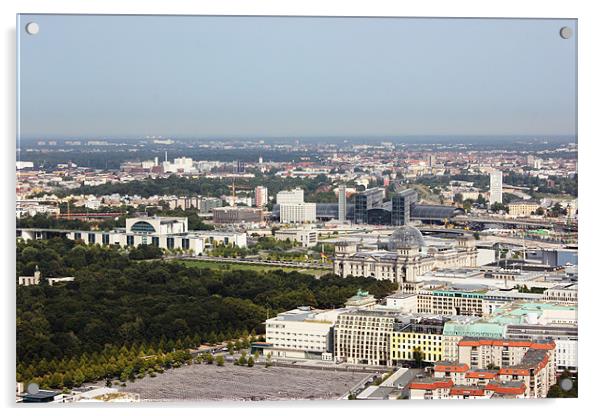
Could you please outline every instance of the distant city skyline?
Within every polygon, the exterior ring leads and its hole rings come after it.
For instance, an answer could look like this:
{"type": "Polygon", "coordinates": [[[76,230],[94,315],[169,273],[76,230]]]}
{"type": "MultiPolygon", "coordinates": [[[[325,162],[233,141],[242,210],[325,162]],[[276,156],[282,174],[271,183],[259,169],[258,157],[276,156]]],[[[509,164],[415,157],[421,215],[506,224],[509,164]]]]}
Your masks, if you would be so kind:
{"type": "Polygon", "coordinates": [[[19,133],[21,138],[82,137],[210,137],[423,136],[576,135],[576,36],[562,40],[558,31],[565,25],[577,32],[576,20],[530,19],[303,18],[283,17],[118,16],[69,15],[21,15],[18,23],[19,133]],[[36,36],[27,35],[23,29],[30,20],[39,24],[40,30],[36,36]]]}

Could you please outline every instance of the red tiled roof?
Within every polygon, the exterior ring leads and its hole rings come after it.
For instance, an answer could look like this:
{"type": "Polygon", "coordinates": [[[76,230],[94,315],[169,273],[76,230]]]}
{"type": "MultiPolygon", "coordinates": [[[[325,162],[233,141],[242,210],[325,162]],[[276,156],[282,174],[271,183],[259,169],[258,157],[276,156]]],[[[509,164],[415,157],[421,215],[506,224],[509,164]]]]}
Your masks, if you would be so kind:
{"type": "Polygon", "coordinates": [[[473,388],[466,386],[462,386],[460,387],[454,387],[450,390],[450,394],[453,395],[461,395],[480,396],[484,396],[486,391],[482,388],[473,388]]]}
{"type": "Polygon", "coordinates": [[[436,364],[434,367],[434,371],[437,372],[464,372],[468,371],[469,368],[467,364],[446,365],[442,364],[436,364]]]}
{"type": "Polygon", "coordinates": [[[469,378],[476,378],[493,379],[497,378],[497,372],[479,371],[470,371],[466,373],[466,377],[469,378]]]}
{"type": "Polygon", "coordinates": [[[505,386],[502,384],[493,383],[489,383],[485,389],[492,391],[499,394],[507,394],[520,395],[525,393],[526,387],[524,383],[521,383],[521,387],[505,386]]]}
{"type": "Polygon", "coordinates": [[[454,386],[452,380],[442,380],[440,381],[422,382],[418,381],[410,383],[409,388],[411,389],[428,390],[432,390],[440,388],[450,388],[454,386]]]}

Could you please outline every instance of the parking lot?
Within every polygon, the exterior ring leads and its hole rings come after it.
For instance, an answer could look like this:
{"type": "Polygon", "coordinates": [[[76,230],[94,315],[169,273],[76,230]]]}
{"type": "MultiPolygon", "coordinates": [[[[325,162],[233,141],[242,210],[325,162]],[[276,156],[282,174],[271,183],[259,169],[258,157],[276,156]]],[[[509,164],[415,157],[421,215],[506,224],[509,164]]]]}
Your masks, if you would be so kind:
{"type": "Polygon", "coordinates": [[[133,383],[129,382],[126,387],[117,386],[120,390],[139,393],[142,401],[202,401],[229,400],[233,401],[250,400],[298,400],[337,399],[346,393],[357,383],[366,377],[366,373],[292,368],[255,366],[251,368],[226,364],[223,368],[215,365],[197,364],[169,370],[153,378],[146,377],[133,383]]]}

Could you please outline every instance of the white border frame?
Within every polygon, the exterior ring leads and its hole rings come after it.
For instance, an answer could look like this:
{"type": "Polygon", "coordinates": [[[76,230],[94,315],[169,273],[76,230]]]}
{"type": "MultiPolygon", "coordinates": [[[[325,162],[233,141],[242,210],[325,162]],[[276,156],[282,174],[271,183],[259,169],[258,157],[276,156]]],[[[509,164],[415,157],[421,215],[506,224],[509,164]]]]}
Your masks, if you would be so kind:
{"type": "MultiPolygon", "coordinates": [[[[382,412],[418,412],[430,414],[474,410],[494,415],[525,411],[550,414],[568,414],[586,411],[586,407],[600,405],[595,402],[598,384],[594,380],[598,373],[600,331],[597,326],[596,294],[600,293],[600,278],[596,272],[597,236],[595,211],[599,202],[597,152],[602,149],[598,105],[602,70],[598,43],[602,36],[602,26],[593,2],[507,0],[503,1],[447,0],[412,1],[407,3],[383,0],[332,0],[327,2],[316,0],[234,0],[230,1],[138,0],[53,0],[5,0],[0,3],[3,34],[2,75],[4,98],[0,103],[3,130],[4,170],[9,180],[2,181],[3,194],[13,203],[2,204],[2,264],[8,265],[3,278],[3,314],[5,318],[5,340],[0,346],[6,365],[1,377],[2,403],[15,411],[14,402],[14,281],[11,277],[15,262],[14,255],[15,142],[16,46],[15,24],[17,13],[182,14],[267,15],[396,16],[453,17],[499,17],[578,18],[579,43],[579,154],[581,173],[580,218],[581,226],[580,241],[581,279],[580,302],[581,330],[579,346],[581,385],[578,400],[487,401],[466,403],[443,401],[439,403],[343,402],[225,403],[209,404],[202,409],[197,405],[176,404],[137,408],[133,411],[148,414],[163,414],[168,406],[196,413],[206,411],[222,414],[254,411],[271,414],[280,414],[285,410],[292,415],[318,411],[332,413],[344,412],[359,415],[371,410],[382,412]]],[[[106,412],[105,408],[80,407],[71,411],[97,413],[106,412]]],[[[44,406],[44,412],[54,414],[70,410],[61,407],[44,406]]],[[[42,409],[32,408],[24,411],[38,412],[42,409]]]]}

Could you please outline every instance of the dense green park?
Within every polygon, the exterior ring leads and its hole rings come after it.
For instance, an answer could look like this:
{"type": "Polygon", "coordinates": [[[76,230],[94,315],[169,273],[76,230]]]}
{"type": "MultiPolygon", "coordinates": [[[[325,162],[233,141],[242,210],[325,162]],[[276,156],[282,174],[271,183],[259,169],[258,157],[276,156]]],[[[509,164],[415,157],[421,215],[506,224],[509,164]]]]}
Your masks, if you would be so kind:
{"type": "Polygon", "coordinates": [[[168,366],[179,365],[191,359],[187,350],[200,344],[236,339],[251,333],[264,333],[263,323],[266,317],[302,305],[326,308],[342,306],[360,287],[381,298],[395,290],[395,285],[390,282],[363,278],[343,278],[330,274],[317,279],[309,274],[279,270],[264,270],[218,269],[191,267],[180,262],[158,260],[138,261],[148,253],[133,254],[115,247],[88,246],[59,238],[46,241],[17,241],[17,275],[32,275],[37,265],[43,275],[41,285],[17,287],[17,378],[21,381],[37,380],[43,386],[61,388],[96,380],[115,377],[130,379],[141,374],[150,374],[168,366]],[[46,278],[51,277],[75,276],[75,281],[48,286],[46,278]]]}

